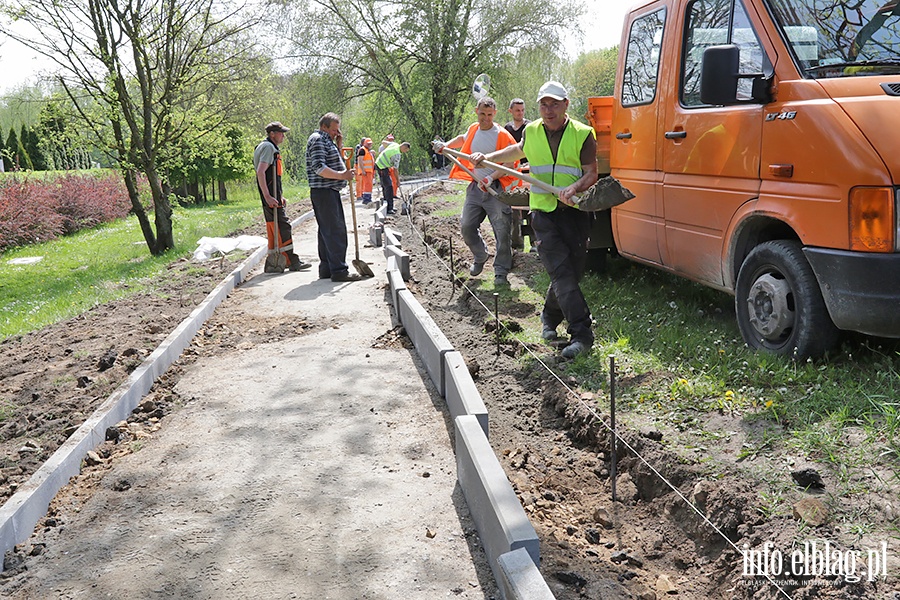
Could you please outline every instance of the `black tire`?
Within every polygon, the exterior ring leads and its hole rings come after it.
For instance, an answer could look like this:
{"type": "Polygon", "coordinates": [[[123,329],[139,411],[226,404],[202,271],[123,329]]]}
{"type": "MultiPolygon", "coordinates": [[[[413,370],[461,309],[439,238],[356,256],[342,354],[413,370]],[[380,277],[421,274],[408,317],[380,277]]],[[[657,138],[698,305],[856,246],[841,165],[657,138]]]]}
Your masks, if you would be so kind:
{"type": "Polygon", "coordinates": [[[763,243],[752,250],[741,266],[736,283],[735,306],[738,325],[744,340],[751,348],[791,357],[796,360],[821,357],[836,346],[840,338],[840,332],[834,325],[828,313],[816,278],[797,241],[776,240],[763,243]]]}

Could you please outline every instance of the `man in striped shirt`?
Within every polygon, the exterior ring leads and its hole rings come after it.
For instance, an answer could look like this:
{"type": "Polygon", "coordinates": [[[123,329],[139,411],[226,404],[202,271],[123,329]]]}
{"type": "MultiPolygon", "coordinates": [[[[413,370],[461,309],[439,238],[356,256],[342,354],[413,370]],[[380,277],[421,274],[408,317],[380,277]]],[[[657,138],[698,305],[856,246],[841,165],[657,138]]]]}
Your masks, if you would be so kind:
{"type": "Polygon", "coordinates": [[[335,282],[349,282],[361,280],[361,276],[355,273],[350,273],[346,260],[346,254],[348,246],[347,229],[339,191],[354,177],[353,170],[347,169],[341,156],[342,136],[340,129],[340,116],[330,112],[321,117],[318,130],[311,134],[308,140],[306,154],[307,175],[310,188],[310,195],[318,227],[319,278],[330,278],[335,282]]]}

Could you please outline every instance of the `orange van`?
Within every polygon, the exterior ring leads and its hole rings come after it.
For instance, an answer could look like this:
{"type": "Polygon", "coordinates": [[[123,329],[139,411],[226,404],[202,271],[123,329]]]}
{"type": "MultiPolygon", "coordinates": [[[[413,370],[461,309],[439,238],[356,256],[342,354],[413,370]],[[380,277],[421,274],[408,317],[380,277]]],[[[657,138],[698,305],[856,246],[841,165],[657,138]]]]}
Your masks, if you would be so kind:
{"type": "Polygon", "coordinates": [[[589,99],[589,119],[598,131],[609,130],[609,155],[599,159],[637,197],[611,210],[611,228],[619,254],[734,294],[737,320],[743,337],[750,347],[802,359],[823,355],[837,343],[841,329],[888,337],[900,337],[900,233],[897,228],[900,185],[900,0],[859,0],[851,7],[835,0],[658,0],[639,3],[627,16],[621,41],[614,97],[589,99]]]}

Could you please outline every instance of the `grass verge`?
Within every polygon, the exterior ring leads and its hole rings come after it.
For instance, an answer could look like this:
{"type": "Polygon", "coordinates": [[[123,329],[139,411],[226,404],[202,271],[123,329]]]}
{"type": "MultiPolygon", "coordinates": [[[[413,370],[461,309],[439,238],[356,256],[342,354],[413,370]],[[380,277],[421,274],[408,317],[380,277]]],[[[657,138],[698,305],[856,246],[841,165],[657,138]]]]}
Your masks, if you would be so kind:
{"type": "MultiPolygon", "coordinates": [[[[0,339],[36,330],[47,325],[79,314],[92,307],[145,289],[149,281],[158,276],[174,261],[190,255],[201,237],[222,237],[245,228],[261,218],[261,209],[255,186],[251,184],[230,185],[228,202],[174,207],[173,226],[176,248],[161,256],[151,256],[134,215],[53,241],[14,249],[0,254],[0,339]],[[41,258],[36,262],[21,265],[10,261],[41,258]]],[[[305,186],[290,186],[285,191],[285,197],[298,199],[309,194],[305,186]]],[[[264,235],[261,226],[258,235],[264,235]]]]}

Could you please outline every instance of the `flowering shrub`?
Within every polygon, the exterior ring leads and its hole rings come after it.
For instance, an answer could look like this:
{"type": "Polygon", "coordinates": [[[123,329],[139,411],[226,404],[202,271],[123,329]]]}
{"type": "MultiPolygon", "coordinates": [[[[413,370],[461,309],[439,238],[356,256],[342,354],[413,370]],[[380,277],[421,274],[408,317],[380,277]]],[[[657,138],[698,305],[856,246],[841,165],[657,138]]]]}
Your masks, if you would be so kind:
{"type": "Polygon", "coordinates": [[[0,250],[48,240],[105,222],[126,216],[131,207],[124,184],[119,176],[114,174],[68,174],[52,179],[0,178],[0,250]]]}

